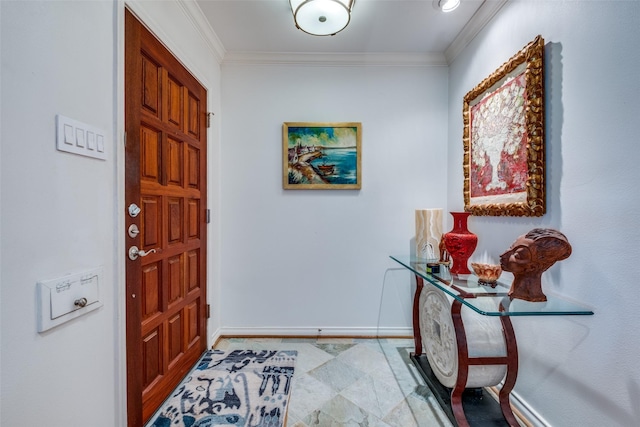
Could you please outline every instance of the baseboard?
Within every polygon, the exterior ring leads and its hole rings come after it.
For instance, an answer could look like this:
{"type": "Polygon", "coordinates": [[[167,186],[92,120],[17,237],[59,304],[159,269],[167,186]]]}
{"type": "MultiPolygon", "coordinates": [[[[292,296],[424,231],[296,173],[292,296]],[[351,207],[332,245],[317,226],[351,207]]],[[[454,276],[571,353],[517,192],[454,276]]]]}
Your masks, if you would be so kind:
{"type": "Polygon", "coordinates": [[[307,337],[311,338],[326,337],[355,337],[378,338],[382,337],[397,338],[409,338],[413,337],[413,332],[411,327],[364,327],[362,328],[354,327],[264,327],[221,327],[211,335],[211,342],[216,342],[223,336],[230,337],[307,337]]]}
{"type": "Polygon", "coordinates": [[[512,391],[511,394],[511,402],[513,407],[519,411],[522,415],[529,423],[528,425],[532,427],[550,427],[551,425],[520,396],[516,392],[512,391]]]}
{"type": "MultiPolygon", "coordinates": [[[[536,411],[524,400],[516,392],[512,391],[510,394],[510,400],[513,411],[515,415],[524,427],[550,427],[550,424],[536,411]]],[[[494,387],[488,387],[487,389],[493,396],[498,401],[498,394],[502,384],[499,385],[494,387]]]]}
{"type": "Polygon", "coordinates": [[[218,329],[212,333],[209,338],[208,344],[208,348],[213,349],[215,348],[218,342],[222,337],[221,331],[222,330],[218,329]]]}

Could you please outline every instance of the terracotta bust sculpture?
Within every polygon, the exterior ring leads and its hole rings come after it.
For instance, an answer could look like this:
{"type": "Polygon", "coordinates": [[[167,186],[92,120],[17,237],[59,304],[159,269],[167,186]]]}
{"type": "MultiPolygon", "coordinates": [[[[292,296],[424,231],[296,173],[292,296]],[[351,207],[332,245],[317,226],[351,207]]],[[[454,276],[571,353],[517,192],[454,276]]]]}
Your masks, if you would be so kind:
{"type": "Polygon", "coordinates": [[[572,249],[565,235],[558,231],[553,229],[536,228],[517,238],[510,248],[500,256],[500,262],[503,270],[513,273],[514,279],[508,294],[511,298],[516,298],[535,302],[548,300],[542,290],[541,281],[542,274],[556,262],[567,258],[571,255],[572,249]]]}

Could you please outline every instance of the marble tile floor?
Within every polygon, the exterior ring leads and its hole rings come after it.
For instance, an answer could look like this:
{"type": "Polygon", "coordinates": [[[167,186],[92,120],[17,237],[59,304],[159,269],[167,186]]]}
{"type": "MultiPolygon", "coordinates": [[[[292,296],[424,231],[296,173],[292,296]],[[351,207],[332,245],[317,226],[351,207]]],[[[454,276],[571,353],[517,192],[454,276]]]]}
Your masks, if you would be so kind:
{"type": "Polygon", "coordinates": [[[298,352],[287,418],[287,427],[412,427],[416,426],[449,427],[451,423],[409,359],[409,354],[413,347],[413,341],[409,339],[293,338],[223,338],[215,345],[215,349],[294,350],[298,352]]]}

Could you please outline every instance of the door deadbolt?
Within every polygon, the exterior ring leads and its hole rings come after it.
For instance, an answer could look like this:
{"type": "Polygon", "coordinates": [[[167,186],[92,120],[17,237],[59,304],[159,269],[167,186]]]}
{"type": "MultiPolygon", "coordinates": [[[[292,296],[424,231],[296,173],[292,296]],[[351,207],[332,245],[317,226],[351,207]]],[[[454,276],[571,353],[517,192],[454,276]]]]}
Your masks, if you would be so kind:
{"type": "Polygon", "coordinates": [[[131,224],[128,229],[128,233],[129,237],[134,238],[138,235],[140,231],[139,230],[136,224],[131,224]]]}
{"type": "Polygon", "coordinates": [[[140,207],[139,207],[134,203],[133,203],[128,206],[128,214],[133,218],[137,217],[141,211],[140,207]]]}

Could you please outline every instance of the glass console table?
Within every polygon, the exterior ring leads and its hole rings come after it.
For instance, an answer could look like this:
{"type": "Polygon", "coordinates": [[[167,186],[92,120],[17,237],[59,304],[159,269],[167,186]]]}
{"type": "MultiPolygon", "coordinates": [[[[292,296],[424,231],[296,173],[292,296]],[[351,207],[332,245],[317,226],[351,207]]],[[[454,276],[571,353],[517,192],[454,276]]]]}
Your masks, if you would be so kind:
{"type": "MultiPolygon", "coordinates": [[[[440,265],[440,273],[427,272],[427,263],[432,263],[437,261],[405,256],[391,256],[389,257],[413,273],[416,278],[416,289],[413,302],[413,326],[415,351],[412,355],[413,360],[453,423],[461,427],[470,426],[463,404],[463,395],[468,396],[470,390],[466,389],[470,366],[479,365],[506,365],[506,375],[498,396],[499,411],[504,419],[502,425],[520,427],[510,406],[510,394],[516,383],[518,367],[518,353],[516,339],[510,316],[573,315],[594,315],[592,311],[580,305],[549,294],[546,302],[532,302],[509,298],[508,293],[510,286],[498,281],[493,285],[480,284],[476,275],[462,275],[450,274],[446,265],[440,265]],[[425,282],[451,297],[451,313],[457,346],[458,370],[453,389],[445,388],[430,371],[429,364],[422,354],[423,345],[420,327],[420,298],[425,282]],[[467,346],[467,334],[461,312],[464,306],[483,316],[497,316],[500,320],[507,355],[474,357],[470,356],[467,346]]],[[[483,424],[481,421],[475,425],[496,425],[495,423],[483,424]]]]}

